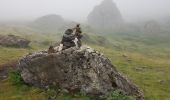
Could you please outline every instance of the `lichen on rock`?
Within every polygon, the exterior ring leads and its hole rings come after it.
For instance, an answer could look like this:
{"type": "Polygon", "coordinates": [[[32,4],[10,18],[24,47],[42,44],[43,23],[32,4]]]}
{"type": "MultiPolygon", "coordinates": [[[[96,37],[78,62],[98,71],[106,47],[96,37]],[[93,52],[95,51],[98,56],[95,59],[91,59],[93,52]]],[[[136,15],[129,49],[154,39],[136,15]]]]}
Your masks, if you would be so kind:
{"type": "Polygon", "coordinates": [[[56,85],[63,89],[67,89],[69,92],[78,91],[89,96],[98,100],[98,99],[102,99],[106,97],[113,89],[120,89],[124,91],[129,95],[134,96],[139,100],[143,100],[144,97],[143,92],[141,92],[139,88],[130,81],[124,76],[119,73],[114,65],[112,65],[111,61],[107,58],[101,53],[89,47],[84,46],[79,49],[75,47],[70,48],[62,51],[57,51],[54,53],[48,54],[47,51],[42,51],[24,56],[19,60],[18,67],[19,70],[23,79],[26,83],[45,88],[51,85],[56,85]]]}

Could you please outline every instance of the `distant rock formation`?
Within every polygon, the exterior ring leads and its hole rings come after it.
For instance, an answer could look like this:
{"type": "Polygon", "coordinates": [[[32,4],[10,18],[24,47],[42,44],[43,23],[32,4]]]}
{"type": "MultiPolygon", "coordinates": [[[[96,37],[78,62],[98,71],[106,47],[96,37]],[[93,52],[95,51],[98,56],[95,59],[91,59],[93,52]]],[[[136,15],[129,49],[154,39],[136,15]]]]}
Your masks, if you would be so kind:
{"type": "Polygon", "coordinates": [[[104,98],[114,89],[120,89],[124,90],[128,95],[136,96],[137,100],[143,100],[144,96],[142,92],[131,82],[117,71],[114,65],[113,66],[108,58],[107,58],[102,54],[97,51],[93,50],[92,48],[83,46],[81,49],[76,49],[78,48],[74,47],[61,51],[50,54],[47,53],[47,51],[43,51],[31,54],[25,56],[19,60],[18,68],[24,81],[29,84],[31,84],[40,87],[46,88],[52,85],[53,86],[57,86],[62,89],[68,90],[69,92],[74,93],[74,91],[80,92],[87,95],[92,97],[93,99],[94,100],[101,100],[99,99],[104,98]]]}
{"type": "Polygon", "coordinates": [[[65,24],[65,22],[63,18],[59,15],[52,14],[50,15],[43,16],[41,17],[36,19],[30,26],[37,30],[39,30],[45,32],[55,32],[60,30],[60,28],[62,28],[65,24]]]}
{"type": "Polygon", "coordinates": [[[158,33],[158,35],[161,31],[161,26],[160,25],[157,21],[153,20],[152,20],[145,22],[141,30],[143,31],[141,32],[153,34],[151,33],[156,34],[158,33]]]}
{"type": "Polygon", "coordinates": [[[95,28],[102,29],[100,28],[105,29],[110,29],[117,26],[122,25],[120,24],[124,23],[123,19],[120,12],[115,3],[111,0],[104,0],[100,5],[96,6],[93,10],[88,16],[88,21],[89,25],[95,28]]]}
{"type": "Polygon", "coordinates": [[[20,47],[25,48],[23,47],[28,47],[28,46],[30,42],[30,41],[25,39],[18,36],[12,35],[8,35],[6,36],[0,35],[0,45],[4,46],[15,47],[20,47]]]}

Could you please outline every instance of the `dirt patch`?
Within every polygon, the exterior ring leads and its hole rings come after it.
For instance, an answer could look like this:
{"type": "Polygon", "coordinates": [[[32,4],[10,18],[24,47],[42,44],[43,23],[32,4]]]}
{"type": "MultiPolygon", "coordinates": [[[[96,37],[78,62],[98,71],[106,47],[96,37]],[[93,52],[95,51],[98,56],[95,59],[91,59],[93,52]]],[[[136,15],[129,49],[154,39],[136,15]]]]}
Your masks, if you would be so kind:
{"type": "Polygon", "coordinates": [[[6,79],[7,77],[9,67],[10,68],[15,68],[15,67],[17,63],[17,61],[10,61],[10,62],[0,65],[0,80],[6,79]]]}

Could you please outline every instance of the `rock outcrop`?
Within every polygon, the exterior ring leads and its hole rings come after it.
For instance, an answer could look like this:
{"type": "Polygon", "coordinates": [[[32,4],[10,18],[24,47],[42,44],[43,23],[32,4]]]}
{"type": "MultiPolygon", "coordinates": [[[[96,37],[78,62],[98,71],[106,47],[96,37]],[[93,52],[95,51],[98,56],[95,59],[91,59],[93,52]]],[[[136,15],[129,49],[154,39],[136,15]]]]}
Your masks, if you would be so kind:
{"type": "Polygon", "coordinates": [[[6,35],[0,35],[0,45],[4,46],[15,47],[20,47],[25,48],[23,47],[28,47],[28,46],[30,42],[29,40],[22,38],[18,36],[13,35],[9,35],[5,36],[6,35]]]}
{"type": "Polygon", "coordinates": [[[104,98],[114,89],[121,89],[127,93],[129,95],[135,96],[138,100],[143,100],[143,93],[131,82],[117,71],[114,65],[113,66],[108,58],[107,58],[102,54],[97,51],[94,50],[89,47],[83,47],[80,49],[75,48],[77,47],[73,47],[68,49],[54,53],[48,54],[47,51],[43,51],[31,54],[25,56],[19,60],[18,68],[24,81],[29,84],[45,88],[51,86],[49,85],[54,85],[60,87],[61,89],[65,89],[69,91],[69,92],[78,91],[84,94],[88,95],[97,100],[104,98]]]}
{"type": "Polygon", "coordinates": [[[161,33],[161,28],[160,24],[156,21],[155,20],[152,20],[145,22],[141,29],[142,32],[145,33],[153,34],[157,34],[161,33]]]}
{"type": "Polygon", "coordinates": [[[89,25],[93,27],[93,28],[102,29],[100,28],[105,29],[110,29],[114,27],[118,26],[124,23],[122,16],[120,12],[115,3],[111,0],[104,0],[100,5],[96,6],[93,10],[88,16],[88,21],[89,25]]]}

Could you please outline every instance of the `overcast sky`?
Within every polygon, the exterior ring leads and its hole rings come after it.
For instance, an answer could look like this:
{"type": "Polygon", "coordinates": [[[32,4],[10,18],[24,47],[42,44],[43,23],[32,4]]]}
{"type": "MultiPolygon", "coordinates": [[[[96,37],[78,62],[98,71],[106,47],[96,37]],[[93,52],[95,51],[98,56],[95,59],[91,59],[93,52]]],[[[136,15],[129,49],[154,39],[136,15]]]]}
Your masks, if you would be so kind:
{"type": "MultiPolygon", "coordinates": [[[[64,18],[71,19],[75,21],[85,21],[87,16],[89,13],[93,8],[95,6],[101,3],[102,0],[0,0],[0,20],[5,20],[24,19],[30,19],[35,18],[48,14],[58,14],[64,17],[64,18]]],[[[170,0],[113,0],[117,5],[123,16],[125,20],[138,20],[146,18],[151,19],[151,18],[155,19],[156,18],[170,16],[170,0]]]]}

